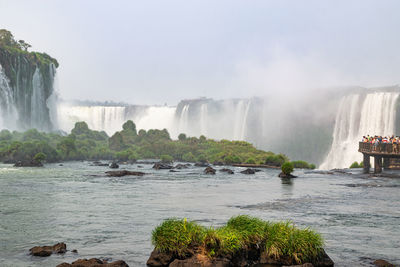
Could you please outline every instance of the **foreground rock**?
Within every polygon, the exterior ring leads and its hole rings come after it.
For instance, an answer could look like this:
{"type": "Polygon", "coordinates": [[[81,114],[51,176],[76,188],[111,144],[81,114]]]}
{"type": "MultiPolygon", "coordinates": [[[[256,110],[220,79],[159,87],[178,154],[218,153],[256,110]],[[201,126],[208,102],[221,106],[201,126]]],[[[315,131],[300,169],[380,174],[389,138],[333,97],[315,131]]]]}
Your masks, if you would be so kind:
{"type": "Polygon", "coordinates": [[[377,260],[376,260],[372,263],[376,266],[381,267],[395,267],[395,265],[390,263],[391,262],[389,262],[385,260],[379,259],[377,260]]]}
{"type": "Polygon", "coordinates": [[[205,174],[212,174],[212,175],[216,174],[216,170],[211,167],[207,167],[204,171],[205,174]]]}
{"type": "Polygon", "coordinates": [[[280,178],[295,178],[298,177],[291,174],[286,174],[282,172],[278,175],[280,178]]]}
{"type": "Polygon", "coordinates": [[[130,176],[142,176],[146,174],[142,172],[133,171],[121,170],[118,171],[110,171],[104,172],[108,175],[107,176],[115,177],[130,176]]]}
{"type": "Polygon", "coordinates": [[[58,243],[52,246],[36,246],[32,248],[29,250],[31,255],[41,257],[47,257],[54,253],[58,254],[62,254],[66,252],[66,244],[64,243],[58,243]]]}
{"type": "Polygon", "coordinates": [[[14,167],[43,167],[43,164],[39,161],[31,160],[33,161],[17,161],[14,165],[14,167]]]}
{"type": "Polygon", "coordinates": [[[154,164],[153,167],[153,168],[157,170],[164,169],[173,169],[173,165],[172,167],[171,165],[159,162],[158,162],[154,164]]]}
{"type": "Polygon", "coordinates": [[[320,260],[313,263],[307,263],[299,265],[291,265],[288,259],[284,259],[276,260],[272,257],[268,256],[266,252],[261,252],[260,249],[249,248],[248,251],[242,251],[234,256],[230,255],[220,258],[211,259],[205,255],[199,254],[191,255],[184,259],[180,258],[179,259],[170,254],[161,252],[155,249],[151,254],[146,264],[150,267],[163,267],[167,266],[172,267],[219,267],[250,266],[279,266],[318,267],[333,267],[334,263],[324,251],[323,252],[320,260]]]}
{"type": "Polygon", "coordinates": [[[127,263],[121,260],[116,261],[108,263],[106,260],[102,260],[95,258],[91,258],[93,259],[79,259],[71,263],[72,264],[66,263],[62,263],[56,266],[59,267],[129,267],[127,263]]]}
{"type": "Polygon", "coordinates": [[[225,168],[224,168],[219,171],[224,172],[225,172],[229,174],[234,174],[234,173],[231,169],[225,168]]]}
{"type": "Polygon", "coordinates": [[[120,168],[119,167],[119,166],[116,162],[112,162],[109,166],[109,168],[114,169],[120,168]]]}

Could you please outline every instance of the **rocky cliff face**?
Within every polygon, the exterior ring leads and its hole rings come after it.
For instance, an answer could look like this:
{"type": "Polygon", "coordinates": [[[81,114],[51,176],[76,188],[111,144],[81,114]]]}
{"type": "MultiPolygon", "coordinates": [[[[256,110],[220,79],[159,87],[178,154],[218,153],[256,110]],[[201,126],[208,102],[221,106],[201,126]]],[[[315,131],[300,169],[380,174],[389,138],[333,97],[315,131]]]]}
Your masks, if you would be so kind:
{"type": "Polygon", "coordinates": [[[54,92],[54,78],[58,65],[57,61],[46,54],[42,53],[30,52],[0,44],[0,86],[1,122],[0,126],[3,128],[16,129],[24,129],[35,128],[47,131],[53,129],[54,123],[51,119],[51,99],[54,92]]]}

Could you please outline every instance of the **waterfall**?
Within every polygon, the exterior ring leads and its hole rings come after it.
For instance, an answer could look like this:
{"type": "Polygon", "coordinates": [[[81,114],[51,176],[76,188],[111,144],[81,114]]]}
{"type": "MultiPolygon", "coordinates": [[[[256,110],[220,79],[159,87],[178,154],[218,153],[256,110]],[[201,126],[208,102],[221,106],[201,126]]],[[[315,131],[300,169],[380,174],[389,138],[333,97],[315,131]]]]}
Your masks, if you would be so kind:
{"type": "Polygon", "coordinates": [[[388,135],[390,136],[394,134],[394,129],[396,109],[395,108],[399,93],[391,92],[377,92],[367,94],[364,100],[360,101],[360,95],[354,95],[346,96],[341,100],[335,122],[332,147],[325,160],[320,167],[321,169],[342,168],[348,168],[353,162],[362,160],[362,155],[358,151],[358,144],[363,135],[388,135]]]}
{"type": "Polygon", "coordinates": [[[239,100],[235,107],[234,118],[234,119],[233,140],[244,140],[245,138],[245,134],[247,123],[246,124],[251,101],[249,100],[239,100]]]}
{"type": "Polygon", "coordinates": [[[207,103],[205,103],[201,105],[200,112],[200,133],[203,135],[207,136],[207,120],[208,112],[207,103]]]}
{"type": "Polygon", "coordinates": [[[15,104],[13,94],[13,92],[9,84],[9,80],[8,79],[4,73],[1,64],[0,66],[0,127],[3,128],[11,128],[11,129],[15,128],[15,122],[17,119],[17,114],[15,108],[15,104]]]}
{"type": "Polygon", "coordinates": [[[110,106],[75,106],[64,104],[58,106],[58,121],[60,128],[64,131],[69,132],[74,126],[77,121],[84,121],[88,124],[89,128],[100,131],[104,131],[111,136],[117,131],[122,130],[122,126],[127,120],[131,120],[136,124],[136,128],[145,130],[152,129],[162,129],[166,128],[173,136],[175,133],[173,127],[175,111],[175,107],[160,107],[158,106],[142,107],[110,106]]]}
{"type": "Polygon", "coordinates": [[[178,126],[178,130],[179,134],[182,133],[189,134],[188,131],[189,116],[188,109],[189,111],[189,106],[187,103],[182,109],[179,120],[178,126]]]}

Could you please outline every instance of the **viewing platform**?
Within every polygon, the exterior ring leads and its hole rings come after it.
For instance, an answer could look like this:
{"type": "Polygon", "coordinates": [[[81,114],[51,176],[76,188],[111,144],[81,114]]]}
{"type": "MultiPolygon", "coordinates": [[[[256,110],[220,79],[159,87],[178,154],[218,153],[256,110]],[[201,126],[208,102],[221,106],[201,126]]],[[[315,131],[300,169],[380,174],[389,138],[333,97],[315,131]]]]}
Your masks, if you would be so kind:
{"type": "Polygon", "coordinates": [[[359,142],[359,152],[363,153],[363,157],[364,173],[369,173],[371,166],[370,161],[370,157],[374,157],[374,173],[382,173],[382,168],[389,169],[397,169],[400,167],[399,162],[400,164],[400,144],[382,143],[375,145],[371,143],[359,142]]]}

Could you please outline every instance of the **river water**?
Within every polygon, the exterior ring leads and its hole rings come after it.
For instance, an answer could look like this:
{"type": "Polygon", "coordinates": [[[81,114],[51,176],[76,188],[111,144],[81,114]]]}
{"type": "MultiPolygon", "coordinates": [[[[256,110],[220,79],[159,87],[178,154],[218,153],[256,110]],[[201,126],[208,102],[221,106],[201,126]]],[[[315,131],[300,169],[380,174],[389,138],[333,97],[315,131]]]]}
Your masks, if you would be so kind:
{"type": "Polygon", "coordinates": [[[0,164],[0,266],[55,266],[63,261],[70,262],[78,258],[104,257],[114,260],[123,259],[131,266],[144,266],[153,248],[150,241],[152,229],[169,217],[186,217],[205,225],[219,226],[235,215],[247,214],[271,221],[291,220],[299,227],[310,227],[322,233],[326,243],[326,251],[338,266],[370,266],[372,259],[385,259],[400,265],[400,178],[367,177],[360,175],[360,170],[356,170],[351,174],[326,174],[318,172],[297,170],[298,179],[284,180],[277,177],[278,170],[264,169],[254,175],[246,175],[238,173],[242,168],[234,168],[234,176],[218,172],[214,176],[202,174],[203,168],[194,167],[174,173],[167,170],[152,170],[151,165],[139,164],[120,166],[130,170],[138,170],[148,173],[142,177],[131,177],[111,178],[104,175],[107,167],[90,166],[90,162],[72,162],[62,164],[49,164],[42,168],[17,168],[4,164],[0,164]],[[58,242],[66,242],[68,250],[77,249],[79,254],[52,255],[46,258],[36,258],[28,255],[28,249],[36,245],[52,245],[58,242]]]}

